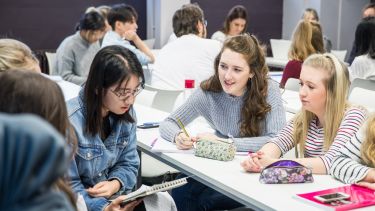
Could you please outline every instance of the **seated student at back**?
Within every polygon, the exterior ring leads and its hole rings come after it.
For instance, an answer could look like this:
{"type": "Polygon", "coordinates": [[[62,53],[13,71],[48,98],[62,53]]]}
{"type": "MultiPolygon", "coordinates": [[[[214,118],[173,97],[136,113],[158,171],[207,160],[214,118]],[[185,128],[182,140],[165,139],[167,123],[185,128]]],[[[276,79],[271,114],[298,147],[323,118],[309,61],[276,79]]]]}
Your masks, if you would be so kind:
{"type": "Polygon", "coordinates": [[[136,10],[132,6],[124,4],[117,4],[112,7],[107,16],[108,22],[111,26],[112,30],[108,31],[103,38],[102,47],[105,47],[111,45],[119,45],[129,49],[135,54],[142,65],[146,65],[149,63],[153,63],[155,59],[153,54],[146,44],[141,40],[137,33],[137,27],[138,29],[137,20],[138,16],[136,10]],[[130,40],[135,44],[135,46],[131,45],[130,40]]]}
{"type": "MultiPolygon", "coordinates": [[[[265,63],[265,57],[256,37],[245,34],[233,37],[226,40],[219,54],[215,60],[215,74],[201,83],[200,88],[190,96],[185,103],[160,124],[160,133],[163,138],[175,143],[178,149],[188,149],[192,148],[193,143],[201,138],[217,139],[218,137],[225,138],[232,136],[238,151],[257,151],[268,140],[275,136],[281,128],[285,126],[285,113],[279,89],[276,83],[268,78],[268,69],[265,63]],[[199,134],[195,137],[189,137],[182,132],[177,123],[177,119],[181,120],[183,124],[188,124],[199,116],[203,116],[216,132],[215,134],[199,134]]],[[[241,206],[241,204],[206,186],[190,178],[189,183],[172,191],[172,195],[176,203],[178,210],[197,210],[230,209],[241,206]]]]}
{"type": "Polygon", "coordinates": [[[79,30],[75,34],[68,37],[64,39],[56,51],[56,61],[55,59],[56,72],[66,80],[79,85],[83,84],[86,80],[89,71],[89,67],[95,55],[100,49],[99,40],[103,37],[105,29],[105,19],[97,12],[94,11],[84,14],[79,23],[79,30]]]}
{"type": "Polygon", "coordinates": [[[195,4],[189,4],[176,11],[173,17],[173,28],[174,32],[178,38],[164,46],[159,52],[152,72],[151,85],[158,88],[163,89],[181,90],[185,88],[185,79],[195,80],[195,84],[199,85],[203,81],[207,79],[214,74],[213,64],[216,56],[220,51],[222,44],[215,40],[205,39],[206,33],[206,27],[204,24],[204,16],[203,12],[199,6],[195,4]]]}
{"type": "Polygon", "coordinates": [[[300,78],[301,87],[299,92],[302,108],[287,125],[276,137],[272,139],[257,152],[250,154],[248,158],[241,163],[242,167],[246,170],[252,172],[260,172],[261,169],[280,159],[280,157],[294,147],[299,147],[299,157],[293,160],[311,168],[313,173],[318,174],[328,174],[332,164],[332,160],[340,151],[343,147],[358,130],[366,117],[367,112],[359,107],[350,105],[347,101],[347,95],[349,87],[349,75],[346,66],[331,54],[313,54],[303,62],[300,78]]]}
{"type": "Polygon", "coordinates": [[[330,173],[332,175],[339,180],[345,183],[361,185],[362,186],[375,190],[375,114],[372,115],[359,131],[352,138],[340,152],[334,159],[330,173]]]}
{"type": "Polygon", "coordinates": [[[221,42],[224,42],[228,37],[235,36],[245,33],[247,30],[247,11],[245,7],[241,5],[237,5],[230,9],[230,10],[224,22],[223,27],[221,30],[215,32],[211,37],[211,39],[217,40],[221,42]]]}
{"type": "MultiPolygon", "coordinates": [[[[87,81],[81,90],[78,97],[67,102],[70,121],[76,131],[78,142],[78,150],[69,172],[72,187],[75,192],[82,194],[89,210],[121,210],[120,202],[127,196],[117,196],[117,194],[127,194],[133,189],[136,183],[139,165],[139,159],[136,148],[136,117],[133,105],[135,98],[143,88],[144,78],[142,67],[135,55],[130,50],[118,45],[113,45],[101,49],[94,58],[87,81]],[[108,198],[116,198],[114,202],[110,202],[108,198]]],[[[125,208],[130,210],[134,208],[141,209],[147,207],[149,202],[151,206],[157,207],[162,204],[172,211],[175,205],[171,197],[166,194],[158,193],[153,200],[144,199],[144,204],[139,200],[126,205],[125,208]]]]}
{"type": "Polygon", "coordinates": [[[301,71],[301,67],[304,60],[310,55],[316,53],[324,53],[323,38],[321,28],[319,23],[306,21],[300,21],[296,27],[295,32],[294,30],[291,46],[288,54],[289,60],[284,69],[282,77],[280,84],[280,88],[284,88],[286,83],[289,78],[294,78],[299,79],[301,71]]]}

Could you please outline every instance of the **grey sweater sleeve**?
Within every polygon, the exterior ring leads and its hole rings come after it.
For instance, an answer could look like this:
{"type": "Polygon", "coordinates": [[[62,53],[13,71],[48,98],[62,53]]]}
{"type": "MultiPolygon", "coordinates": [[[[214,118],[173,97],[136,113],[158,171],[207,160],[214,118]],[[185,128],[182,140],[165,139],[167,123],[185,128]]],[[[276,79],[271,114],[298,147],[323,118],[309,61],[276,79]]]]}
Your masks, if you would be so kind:
{"type": "Polygon", "coordinates": [[[269,86],[267,100],[271,107],[271,110],[266,116],[263,132],[261,136],[255,137],[234,138],[235,144],[237,148],[237,151],[250,151],[254,152],[259,150],[264,144],[272,138],[276,136],[281,129],[286,125],[286,119],[285,110],[283,105],[280,91],[276,83],[272,81],[269,81],[269,86]]]}
{"type": "Polygon", "coordinates": [[[188,124],[198,117],[199,115],[198,111],[196,110],[196,106],[199,102],[203,96],[202,97],[201,92],[194,92],[187,101],[176,110],[169,115],[160,125],[159,130],[161,137],[169,141],[174,142],[175,137],[180,131],[181,130],[177,122],[177,118],[179,118],[184,125],[188,124]]]}
{"type": "Polygon", "coordinates": [[[83,84],[86,80],[86,78],[78,75],[74,72],[74,65],[75,61],[73,56],[73,52],[71,50],[67,49],[63,49],[63,52],[61,52],[61,56],[62,55],[57,62],[57,68],[59,73],[64,80],[69,81],[75,84],[79,85],[83,84]]]}

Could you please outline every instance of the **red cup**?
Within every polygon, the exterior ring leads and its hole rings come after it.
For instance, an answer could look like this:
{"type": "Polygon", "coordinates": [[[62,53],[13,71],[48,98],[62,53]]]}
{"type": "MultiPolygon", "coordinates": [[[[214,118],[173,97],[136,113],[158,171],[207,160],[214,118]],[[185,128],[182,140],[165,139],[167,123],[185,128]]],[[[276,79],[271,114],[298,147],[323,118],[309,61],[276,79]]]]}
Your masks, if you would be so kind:
{"type": "Polygon", "coordinates": [[[187,79],[185,81],[185,88],[194,88],[195,86],[195,80],[191,80],[187,79]]]}

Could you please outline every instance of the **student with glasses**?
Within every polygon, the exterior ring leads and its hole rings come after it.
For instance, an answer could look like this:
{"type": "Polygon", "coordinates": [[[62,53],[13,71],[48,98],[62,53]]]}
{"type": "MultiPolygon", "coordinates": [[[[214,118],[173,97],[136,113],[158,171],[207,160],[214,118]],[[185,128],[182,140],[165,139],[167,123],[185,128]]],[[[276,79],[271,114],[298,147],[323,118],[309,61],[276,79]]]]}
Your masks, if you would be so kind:
{"type": "MultiPolygon", "coordinates": [[[[77,134],[78,144],[77,154],[69,172],[72,187],[75,192],[82,194],[89,210],[132,210],[135,206],[137,211],[144,209],[143,203],[139,207],[140,201],[134,201],[123,208],[118,204],[127,196],[121,196],[111,203],[108,198],[116,198],[117,194],[127,194],[133,189],[136,183],[139,165],[140,161],[136,149],[136,117],[133,105],[136,95],[140,93],[143,88],[144,77],[141,65],[133,52],[121,46],[109,46],[100,50],[95,57],[91,66],[87,81],[81,90],[78,97],[68,101],[68,108],[69,118],[77,134]]],[[[169,203],[174,206],[173,200],[169,197],[169,203]]]]}

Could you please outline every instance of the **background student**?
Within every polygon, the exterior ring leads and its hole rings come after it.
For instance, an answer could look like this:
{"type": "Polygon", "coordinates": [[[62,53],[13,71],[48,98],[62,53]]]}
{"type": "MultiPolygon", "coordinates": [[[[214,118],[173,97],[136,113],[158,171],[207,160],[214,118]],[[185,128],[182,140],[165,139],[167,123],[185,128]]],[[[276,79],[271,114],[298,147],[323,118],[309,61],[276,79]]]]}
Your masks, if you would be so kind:
{"type": "MultiPolygon", "coordinates": [[[[135,187],[139,165],[139,159],[136,149],[136,117],[133,105],[136,96],[143,88],[144,77],[141,65],[134,54],[129,50],[121,46],[109,46],[100,50],[94,58],[86,84],[82,88],[78,97],[68,101],[69,118],[77,134],[78,140],[78,150],[69,172],[72,187],[75,192],[83,195],[89,210],[115,210],[120,209],[120,203],[124,196],[110,203],[109,198],[116,198],[117,194],[127,194],[135,187]]],[[[174,204],[170,196],[166,194],[150,201],[158,210],[157,203],[163,203],[164,209],[169,206],[172,211],[174,204]]],[[[139,204],[138,209],[144,208],[143,203],[139,200],[125,206],[130,210],[139,204]]]]}
{"type": "Polygon", "coordinates": [[[77,96],[80,88],[79,86],[70,82],[64,80],[59,76],[55,76],[47,75],[42,73],[39,66],[39,62],[32,52],[30,48],[25,44],[17,40],[11,39],[0,39],[0,72],[2,72],[14,69],[22,69],[28,71],[36,72],[53,81],[57,83],[62,90],[66,101],[72,98],[77,96]]]}
{"type": "MultiPolygon", "coordinates": [[[[275,136],[285,124],[285,114],[279,90],[276,83],[268,78],[268,69],[265,63],[264,54],[256,38],[249,35],[241,35],[230,38],[224,42],[224,46],[215,61],[215,74],[201,84],[199,89],[179,108],[160,124],[160,133],[163,138],[175,143],[178,149],[190,149],[195,141],[201,138],[207,138],[214,139],[218,137],[226,138],[230,135],[234,135],[234,142],[238,151],[258,150],[266,141],[275,136]],[[184,134],[177,124],[177,117],[181,120],[183,124],[188,124],[199,116],[203,116],[215,131],[215,134],[201,134],[189,137],[184,134]]],[[[189,183],[172,191],[172,195],[176,203],[178,210],[198,210],[229,209],[241,206],[241,204],[206,186],[190,178],[189,183]]]]}
{"type": "Polygon", "coordinates": [[[237,5],[230,9],[230,10],[223,24],[223,28],[220,30],[215,32],[211,37],[211,39],[214,39],[223,42],[229,37],[239,35],[245,33],[247,30],[247,11],[245,7],[241,5],[237,5]]]}
{"type": "MultiPolygon", "coordinates": [[[[7,137],[18,143],[18,150],[12,149],[15,154],[13,158],[2,158],[14,164],[5,166],[13,166],[9,169],[0,172],[12,172],[13,177],[3,180],[14,185],[14,189],[25,195],[16,197],[19,199],[20,207],[27,206],[28,200],[24,205],[21,199],[28,199],[36,204],[30,204],[29,207],[36,206],[40,203],[40,210],[51,210],[41,208],[50,204],[56,203],[61,205],[65,203],[71,207],[76,207],[76,200],[70,188],[63,179],[63,175],[67,173],[68,161],[71,160],[75,151],[76,143],[75,137],[68,120],[67,111],[63,95],[58,85],[50,80],[37,73],[19,70],[13,70],[4,72],[0,74],[0,84],[2,84],[0,91],[0,112],[12,114],[30,113],[36,115],[45,120],[52,125],[59,134],[48,140],[43,134],[45,124],[41,124],[29,125],[35,132],[29,134],[30,138],[18,139],[16,135],[7,137]],[[58,203],[57,201],[51,202],[49,198],[58,198],[59,194],[67,199],[63,199],[58,203]],[[44,195],[45,200],[41,201],[36,200],[40,195],[44,195]],[[45,169],[32,173],[27,169],[45,169]],[[48,188],[45,195],[37,192],[45,189],[43,188],[48,188]],[[62,142],[62,137],[66,137],[67,143],[62,142]],[[42,140],[37,140],[39,136],[42,140]],[[53,196],[48,196],[47,192],[53,196]],[[68,143],[70,147],[68,151],[68,143]]],[[[15,200],[10,198],[8,194],[0,194],[6,199],[15,200]]],[[[85,207],[84,202],[78,204],[79,207],[85,207]]],[[[19,132],[33,132],[26,129],[19,132]]],[[[11,153],[7,151],[4,155],[11,153]]],[[[52,211],[54,207],[50,207],[52,211]]],[[[23,127],[19,125],[16,127],[23,127]]]]}
{"type": "Polygon", "coordinates": [[[303,64],[300,79],[301,86],[299,94],[302,105],[302,109],[275,138],[272,139],[257,152],[252,154],[245,160],[241,164],[246,171],[255,172],[260,172],[262,168],[280,159],[280,157],[294,147],[298,147],[299,151],[299,157],[293,160],[311,168],[313,173],[320,174],[328,174],[332,164],[332,160],[340,151],[343,147],[359,129],[366,116],[366,111],[358,107],[350,105],[347,101],[347,96],[349,85],[349,76],[346,66],[331,54],[314,54],[307,58],[303,64]]]}
{"type": "Polygon", "coordinates": [[[304,60],[310,55],[316,53],[324,53],[323,38],[320,25],[316,22],[304,21],[300,21],[297,26],[293,34],[291,46],[288,54],[289,60],[285,67],[280,84],[280,88],[284,88],[286,83],[289,78],[294,78],[299,79],[301,71],[301,67],[304,60]]]}
{"type": "Polygon", "coordinates": [[[372,115],[359,131],[352,138],[345,146],[340,152],[334,160],[330,172],[331,175],[343,182],[353,184],[353,183],[375,190],[375,116],[373,113],[372,115]]]}
{"type": "Polygon", "coordinates": [[[137,22],[138,16],[136,10],[132,6],[124,4],[118,4],[113,6],[109,12],[108,17],[108,21],[112,28],[112,29],[107,32],[103,38],[102,47],[105,47],[111,45],[119,45],[129,49],[135,54],[142,65],[145,65],[149,63],[153,63],[155,60],[154,56],[150,49],[147,46],[140,38],[137,33],[137,29],[138,27],[137,22]],[[131,40],[135,45],[134,47],[130,42],[131,40]]]}
{"type": "Polygon", "coordinates": [[[99,40],[103,37],[105,29],[105,19],[97,12],[93,11],[85,14],[82,17],[79,24],[79,30],[75,34],[68,37],[64,39],[56,51],[56,57],[55,62],[56,72],[66,80],[79,85],[83,84],[86,80],[89,70],[90,65],[92,62],[94,57],[99,50],[100,49],[99,40]]]}
{"type": "Polygon", "coordinates": [[[375,17],[366,17],[359,23],[356,29],[354,45],[356,46],[355,49],[356,51],[354,60],[349,68],[350,78],[352,82],[356,78],[368,79],[372,78],[373,81],[375,78],[375,17]]]}
{"type": "Polygon", "coordinates": [[[222,44],[215,40],[205,39],[206,27],[204,24],[204,16],[203,12],[199,6],[195,4],[187,4],[175,12],[173,18],[173,29],[178,38],[172,42],[167,44],[159,51],[152,74],[151,85],[160,89],[181,90],[185,88],[185,79],[195,80],[196,86],[214,74],[213,64],[216,56],[220,51],[222,44]]]}
{"type": "MultiPolygon", "coordinates": [[[[319,23],[319,18],[318,14],[316,10],[312,8],[306,8],[303,13],[302,18],[303,20],[311,22],[319,23]]],[[[325,52],[331,52],[332,48],[332,43],[330,39],[327,36],[323,35],[323,41],[325,52]]],[[[321,53],[323,53],[322,51],[321,53]]]]}

